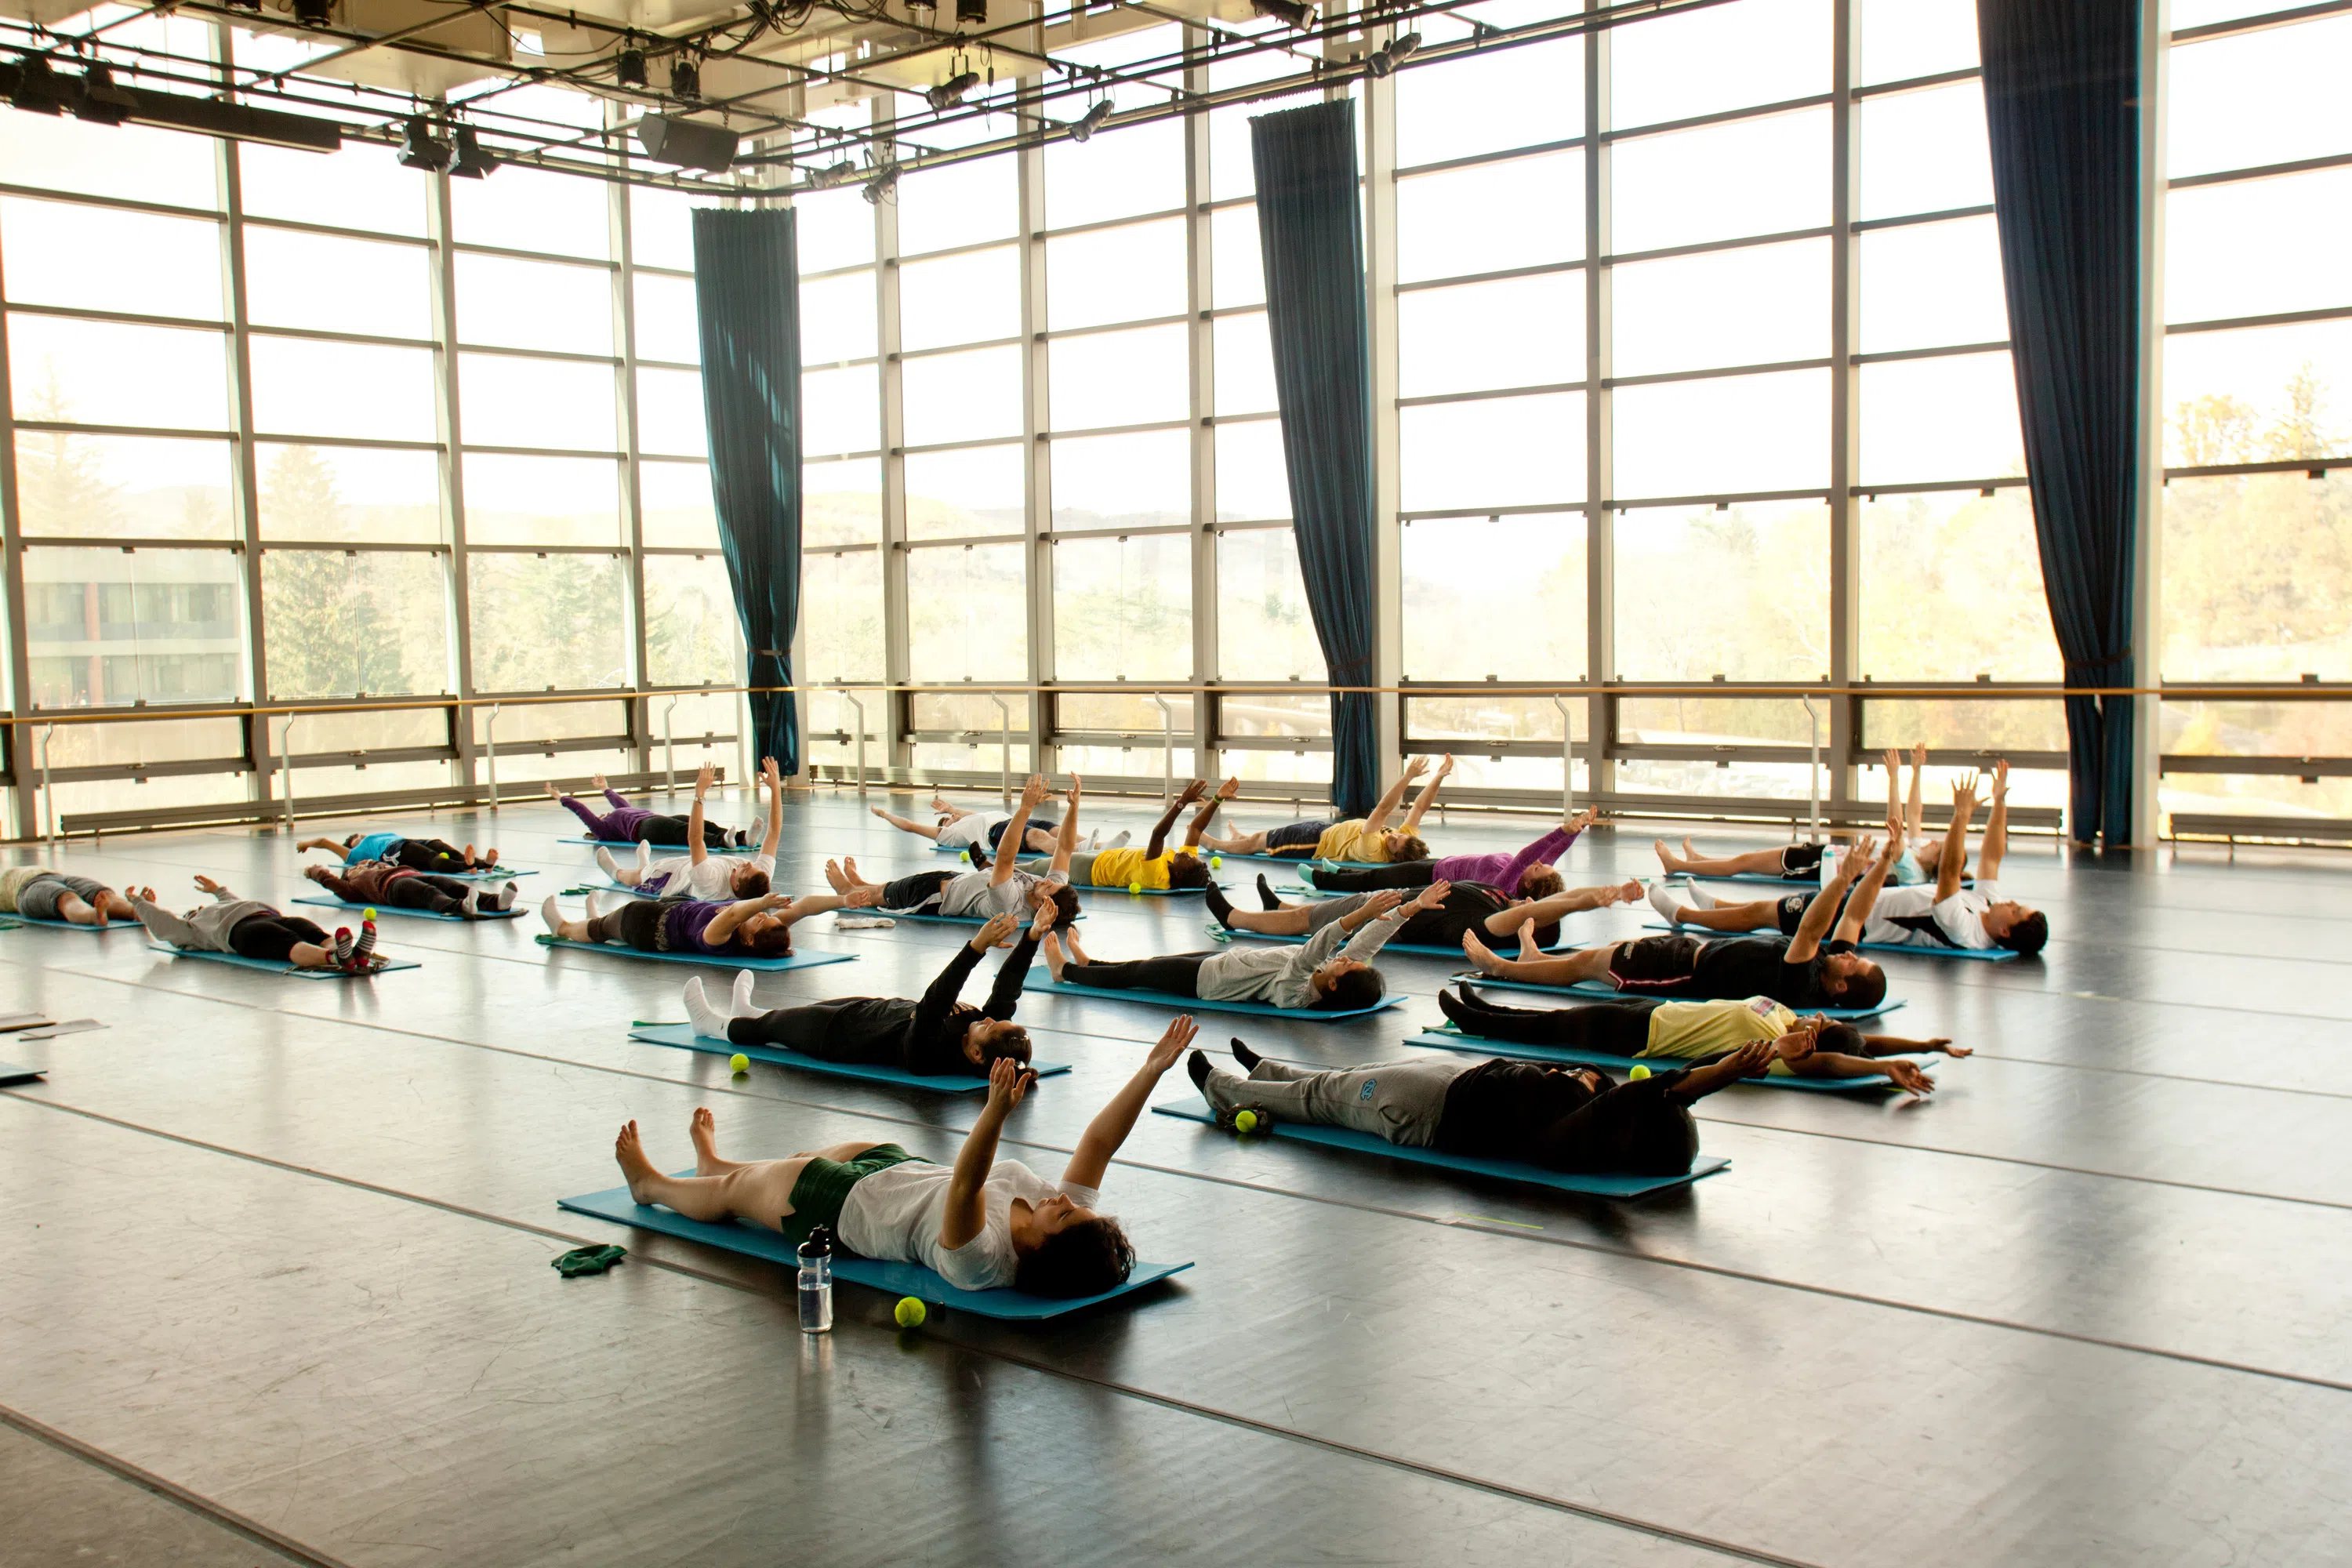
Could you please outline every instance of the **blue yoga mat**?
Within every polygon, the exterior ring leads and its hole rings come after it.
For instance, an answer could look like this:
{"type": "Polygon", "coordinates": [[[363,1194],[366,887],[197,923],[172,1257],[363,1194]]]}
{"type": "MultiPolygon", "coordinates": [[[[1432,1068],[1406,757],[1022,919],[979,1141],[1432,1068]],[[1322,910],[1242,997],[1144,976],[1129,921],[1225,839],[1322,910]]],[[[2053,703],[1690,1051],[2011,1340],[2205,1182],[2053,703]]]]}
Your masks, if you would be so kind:
{"type": "Polygon", "coordinates": [[[1104,886],[1071,883],[1080,893],[1097,893],[1151,897],[1199,896],[1205,892],[1203,888],[1167,889],[1146,888],[1132,889],[1126,886],[1104,886]]]}
{"type": "MultiPolygon", "coordinates": [[[[1492,977],[1474,971],[1458,973],[1451,977],[1454,982],[1483,986],[1532,992],[1545,994],[1619,1001],[1659,999],[1667,1000],[1691,1000],[1696,998],[1659,997],[1649,992],[1624,992],[1593,982],[1580,982],[1569,987],[1492,977]]],[[[1858,1009],[1810,1005],[1798,1010],[1807,1014],[1818,1013],[1836,1020],[1849,1021],[1874,1016],[1902,1008],[1906,1005],[1903,999],[1888,999],[1876,1008],[1858,1009]]]]}
{"type": "Polygon", "coordinates": [[[44,1077],[47,1069],[21,1067],[0,1061],[0,1086],[12,1086],[37,1080],[44,1077]]]}
{"type": "MultiPolygon", "coordinates": [[[[1792,891],[1817,888],[1822,884],[1817,874],[1791,878],[1764,873],[1745,872],[1700,876],[1686,872],[1665,872],[1661,879],[1671,882],[1705,880],[1753,883],[1775,886],[1792,891]]],[[[1974,876],[1965,876],[1962,886],[1973,887],[1974,876]]]]}
{"type": "MultiPolygon", "coordinates": [[[[626,849],[634,852],[636,841],[611,841],[575,837],[559,838],[558,843],[590,846],[616,849],[626,849]]],[[[648,846],[656,848],[683,848],[687,847],[682,846],[648,846]]]]}
{"type": "MultiPolygon", "coordinates": [[[[978,1075],[919,1075],[887,1066],[833,1062],[772,1046],[739,1045],[694,1034],[691,1024],[638,1024],[632,1026],[629,1038],[641,1042],[678,1047],[719,1056],[744,1055],[750,1059],[798,1070],[891,1084],[940,1093],[961,1094],[986,1092],[989,1079],[978,1075]]],[[[1070,1070],[1069,1064],[1035,1061],[1030,1067],[1041,1078],[1066,1074],[1070,1070]]]]}
{"type": "Polygon", "coordinates": [[[1313,866],[1348,869],[1385,868],[1393,862],[1364,862],[1318,859],[1312,856],[1278,856],[1262,853],[1247,853],[1226,851],[1209,851],[1226,859],[1237,859],[1299,867],[1313,866]]]}
{"type": "MultiPolygon", "coordinates": [[[[973,916],[957,916],[931,913],[903,913],[875,909],[851,911],[859,914],[869,914],[881,918],[900,921],[965,925],[976,928],[988,922],[986,917],[973,916]]],[[[1082,920],[1086,917],[1082,912],[1071,919],[1082,920]]]]}
{"type": "Polygon", "coordinates": [[[647,952],[623,945],[573,941],[541,932],[534,938],[538,944],[642,960],[764,972],[780,972],[856,960],[857,954],[803,950],[784,957],[647,952]]]}
{"type": "MultiPolygon", "coordinates": [[[[984,1317],[1010,1321],[1045,1321],[1134,1294],[1192,1267],[1191,1262],[1162,1264],[1137,1261],[1127,1281],[1114,1290],[1088,1297],[1068,1299],[1040,1297],[1008,1289],[971,1291],[953,1287],[929,1268],[912,1263],[868,1259],[836,1250],[831,1268],[835,1279],[896,1296],[908,1296],[984,1317]]],[[[695,1222],[663,1207],[635,1205],[625,1186],[558,1201],[562,1209],[694,1241],[797,1269],[794,1246],[780,1234],[735,1222],[695,1222]]]]}
{"type": "Polygon", "coordinates": [[[138,920],[115,918],[106,926],[83,925],[61,920],[45,920],[16,913],[0,915],[0,931],[14,925],[25,925],[90,932],[100,934],[111,931],[144,931],[138,920]]]}
{"type": "Polygon", "coordinates": [[[421,968],[415,961],[390,960],[377,953],[373,969],[361,973],[331,968],[308,969],[230,952],[182,949],[151,936],[149,949],[175,956],[229,964],[282,975],[309,979],[362,979],[391,971],[421,968]]]}
{"type": "MultiPolygon", "coordinates": [[[[1919,944],[1862,942],[1855,943],[1856,951],[1990,962],[2003,962],[2016,959],[2021,955],[2013,950],[2000,947],[1981,950],[1919,944]]],[[[1645,930],[1696,936],[1706,941],[1757,933],[1748,932],[1717,931],[1696,926],[1669,926],[1658,921],[1644,924],[1645,930]]]]}
{"type": "MultiPolygon", "coordinates": [[[[1237,938],[1300,945],[1312,939],[1307,935],[1279,935],[1226,928],[1211,921],[1203,927],[1211,940],[1228,943],[1237,938]]],[[[1391,941],[1381,949],[1381,953],[1398,952],[1422,954],[1458,959],[1463,956],[1462,949],[1391,941]]],[[[1578,950],[1583,944],[1569,942],[1540,950],[1550,955],[1562,955],[1578,950]]]]}
{"type": "Polygon", "coordinates": [[[1221,1012],[1320,1022],[1368,1016],[1398,1005],[1404,998],[1391,993],[1371,1007],[1349,1010],[1290,1009],[1257,1002],[1213,1001],[1139,989],[1109,989],[1070,984],[1043,978],[1034,972],[1024,985],[1024,992],[1058,994],[1103,1000],[1125,1000],[1170,1008],[1180,1013],[1221,1012]]]}
{"type": "MultiPolygon", "coordinates": [[[[383,903],[370,904],[348,901],[331,897],[305,897],[293,900],[293,903],[357,911],[373,909],[378,915],[419,918],[469,924],[459,916],[383,903]]],[[[507,920],[516,918],[523,912],[520,908],[502,911],[483,910],[481,917],[485,920],[507,920]]]]}
{"type": "MultiPolygon", "coordinates": [[[[1701,1059],[1629,1058],[1566,1047],[1520,1043],[1428,1030],[1404,1043],[1465,1053],[1563,1065],[1590,1066],[1626,1075],[1637,1065],[1656,1072],[1700,1065],[1701,1059]]],[[[1835,1092],[1888,1089],[1895,1086],[1884,1074],[1851,1079],[1821,1079],[1769,1074],[1739,1080],[1740,1085],[1783,1088],[1835,1092]]]]}
{"type": "Polygon", "coordinates": [[[501,865],[494,868],[466,871],[445,871],[429,873],[459,880],[482,881],[516,879],[539,874],[534,870],[514,868],[501,865]]]}
{"type": "MultiPolygon", "coordinates": [[[[1447,1153],[1428,1148],[1393,1144],[1370,1134],[1350,1129],[1288,1121],[1276,1115],[1269,1127],[1272,1135],[1485,1177],[1589,1195],[1626,1198],[1687,1184],[1728,1167],[1729,1161],[1722,1156],[1696,1156],[1688,1173],[1667,1177],[1563,1173],[1525,1163],[1478,1158],[1447,1153]]],[[[1152,1105],[1157,1113],[1214,1125],[1214,1115],[1203,1102],[1193,1100],[1152,1105]]]]}

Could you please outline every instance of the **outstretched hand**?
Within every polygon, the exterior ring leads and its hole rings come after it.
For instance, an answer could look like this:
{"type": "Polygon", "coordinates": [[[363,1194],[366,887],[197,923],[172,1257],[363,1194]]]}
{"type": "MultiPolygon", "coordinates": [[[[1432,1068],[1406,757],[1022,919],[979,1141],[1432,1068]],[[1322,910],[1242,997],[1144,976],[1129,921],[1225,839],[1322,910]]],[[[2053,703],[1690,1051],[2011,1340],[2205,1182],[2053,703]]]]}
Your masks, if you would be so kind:
{"type": "Polygon", "coordinates": [[[1773,1060],[1780,1054],[1777,1042],[1773,1040],[1750,1041],[1723,1059],[1725,1063],[1735,1069],[1739,1078],[1765,1075],[1773,1060]]]}
{"type": "Polygon", "coordinates": [[[1427,772],[1430,764],[1427,758],[1416,756],[1408,760],[1402,771],[1402,777],[1408,783],[1415,781],[1427,772]]]}
{"type": "Polygon", "coordinates": [[[1177,804],[1181,806],[1189,805],[1202,798],[1208,794],[1209,787],[1205,780],[1195,779],[1189,782],[1179,795],[1177,804]]]}
{"type": "Polygon", "coordinates": [[[1565,820],[1562,825],[1563,831],[1571,836],[1578,835],[1591,827],[1598,818],[1597,809],[1588,808],[1565,820]]]}
{"type": "Polygon", "coordinates": [[[1194,1043],[1199,1030],[1194,1020],[1190,1015],[1180,1015],[1171,1020],[1158,1041],[1152,1047],[1147,1058],[1147,1068],[1156,1073],[1164,1073],[1177,1062],[1194,1043]]]}
{"type": "Polygon", "coordinates": [[[1371,893],[1361,909],[1368,918],[1381,918],[1398,908],[1402,901],[1402,895],[1397,889],[1383,889],[1371,893]]]}
{"type": "Polygon", "coordinates": [[[1425,885],[1413,901],[1412,909],[1424,911],[1433,910],[1442,906],[1451,891],[1451,882],[1441,879],[1425,885]]]}
{"type": "Polygon", "coordinates": [[[1035,1079],[1034,1071],[1010,1057],[999,1057],[992,1065],[989,1077],[989,1089],[986,1109],[1001,1116],[1018,1105],[1035,1079]]]}
{"type": "Polygon", "coordinates": [[[1899,1089],[1916,1097],[1923,1097],[1932,1092],[1935,1087],[1933,1079],[1915,1064],[1898,1058],[1883,1059],[1879,1064],[1887,1078],[1899,1089]]]}
{"type": "Polygon", "coordinates": [[[716,770],[714,764],[707,761],[698,767],[694,786],[694,796],[698,801],[704,801],[716,778],[716,770]]]}
{"type": "Polygon", "coordinates": [[[1045,799],[1049,792],[1046,781],[1042,774],[1032,774],[1027,781],[1024,790],[1023,802],[1025,807],[1033,809],[1045,799]]]}
{"type": "Polygon", "coordinates": [[[970,941],[974,952],[982,953],[1007,942],[1021,924],[1013,915],[1001,911],[992,915],[970,941]]]}

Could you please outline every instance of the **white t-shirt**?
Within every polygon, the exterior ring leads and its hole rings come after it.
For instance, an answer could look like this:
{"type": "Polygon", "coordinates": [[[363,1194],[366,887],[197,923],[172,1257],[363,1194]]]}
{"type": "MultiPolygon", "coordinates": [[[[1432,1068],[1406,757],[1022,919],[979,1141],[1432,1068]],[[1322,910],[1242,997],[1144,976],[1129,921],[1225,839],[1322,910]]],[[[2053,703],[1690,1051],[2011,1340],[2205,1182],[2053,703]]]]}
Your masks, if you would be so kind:
{"type": "Polygon", "coordinates": [[[1863,931],[1863,942],[1887,944],[1987,950],[1998,945],[1984,929],[1982,914],[2002,897],[1996,880],[1980,879],[1974,888],[1964,888],[1938,902],[1934,884],[1883,889],[1863,931]]]}
{"type": "Polygon", "coordinates": [[[940,830],[937,842],[943,847],[961,849],[988,844],[990,832],[996,825],[1010,821],[1010,813],[975,812],[955,820],[940,830]]]}
{"type": "Polygon", "coordinates": [[[1089,1210],[1099,1202],[1098,1190],[1067,1182],[1049,1184],[1018,1161],[998,1160],[982,1186],[984,1219],[982,1230],[961,1247],[950,1249],[940,1244],[940,1230],[952,1175],[951,1166],[911,1160],[861,1179],[851,1189],[841,1212],[840,1239],[855,1251],[869,1258],[919,1262],[932,1268],[954,1287],[973,1290],[1009,1287],[1014,1280],[1018,1261],[1010,1233],[1010,1206],[1016,1196],[1035,1206],[1059,1193],[1089,1210]]]}
{"type": "Polygon", "coordinates": [[[692,900],[707,901],[731,901],[734,896],[730,883],[735,868],[745,860],[772,879],[775,869],[774,857],[764,853],[743,858],[709,856],[697,865],[688,854],[653,860],[644,880],[651,880],[656,876],[668,878],[662,885],[659,895],[666,900],[692,900]]]}
{"type": "Polygon", "coordinates": [[[976,870],[955,877],[942,888],[936,911],[941,915],[986,918],[1001,912],[1025,920],[1031,915],[1032,889],[1042,884],[1067,879],[1058,875],[1041,876],[1018,870],[1012,871],[1003,884],[992,884],[992,870],[976,870]]]}

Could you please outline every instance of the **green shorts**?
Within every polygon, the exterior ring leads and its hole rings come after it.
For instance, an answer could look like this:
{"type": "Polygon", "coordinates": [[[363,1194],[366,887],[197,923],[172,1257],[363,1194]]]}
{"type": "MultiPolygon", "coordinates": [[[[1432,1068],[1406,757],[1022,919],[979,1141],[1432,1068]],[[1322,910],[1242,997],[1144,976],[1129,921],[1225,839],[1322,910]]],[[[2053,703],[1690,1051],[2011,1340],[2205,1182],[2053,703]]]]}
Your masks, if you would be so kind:
{"type": "Polygon", "coordinates": [[[822,1225],[837,1235],[842,1209],[851,1190],[859,1181],[880,1171],[918,1159],[901,1146],[889,1142],[878,1144],[854,1160],[842,1163],[812,1156],[796,1180],[789,1197],[793,1212],[781,1219],[781,1233],[796,1245],[804,1241],[814,1228],[822,1225]]]}

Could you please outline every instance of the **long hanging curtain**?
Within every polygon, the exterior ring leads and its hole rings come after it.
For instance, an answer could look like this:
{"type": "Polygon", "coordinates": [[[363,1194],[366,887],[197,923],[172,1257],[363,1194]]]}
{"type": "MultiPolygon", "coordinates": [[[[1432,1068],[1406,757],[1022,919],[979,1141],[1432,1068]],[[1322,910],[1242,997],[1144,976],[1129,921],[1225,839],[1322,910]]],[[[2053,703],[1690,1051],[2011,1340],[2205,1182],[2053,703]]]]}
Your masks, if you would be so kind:
{"type": "MultiPolygon", "coordinates": [[[[1256,196],[1273,356],[1295,530],[1306,595],[1333,687],[1365,687],[1373,684],[1375,602],[1369,343],[1353,101],[1342,100],[1252,119],[1256,196]]],[[[1334,743],[1332,802],[1346,816],[1367,813],[1380,794],[1376,697],[1367,692],[1335,692],[1331,699],[1334,743]]]]}
{"type": "MultiPolygon", "coordinates": [[[[2020,411],[2046,592],[2069,688],[2132,685],[2139,308],[2138,0],[1978,0],[1984,92],[2020,411]]],[[[2073,837],[2116,846],[2130,842],[2134,701],[2119,697],[2067,699],[2073,837]]]]}
{"type": "Polygon", "coordinates": [[[802,561],[800,357],[795,214],[790,209],[740,211],[698,209],[692,214],[697,298],[711,485],[721,543],[745,637],[753,730],[761,756],[773,756],[787,775],[798,768],[796,709],[791,692],[772,689],[792,683],[790,647],[796,626],[802,561]]]}

